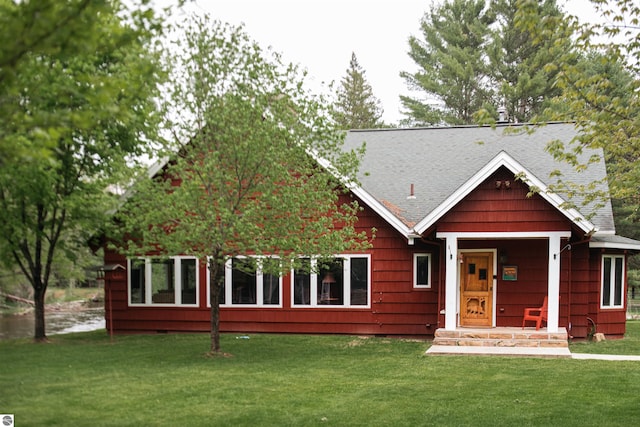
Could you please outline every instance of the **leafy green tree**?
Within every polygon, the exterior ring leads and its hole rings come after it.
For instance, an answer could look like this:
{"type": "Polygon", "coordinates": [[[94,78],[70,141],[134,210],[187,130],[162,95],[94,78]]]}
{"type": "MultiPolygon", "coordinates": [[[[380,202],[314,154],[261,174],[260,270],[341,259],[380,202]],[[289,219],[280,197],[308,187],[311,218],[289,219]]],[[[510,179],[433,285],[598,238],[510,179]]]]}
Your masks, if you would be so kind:
{"type": "Polygon", "coordinates": [[[518,10],[523,4],[523,0],[492,0],[491,9],[496,15],[496,24],[492,32],[491,41],[486,48],[490,62],[489,74],[496,91],[498,104],[506,109],[509,122],[528,122],[534,116],[541,113],[551,98],[559,94],[559,89],[552,84],[556,71],[545,66],[555,62],[558,57],[565,55],[567,50],[571,48],[570,37],[572,32],[564,19],[564,14],[559,8],[555,0],[535,1],[524,0],[529,3],[529,17],[531,24],[548,28],[545,38],[541,39],[518,23],[518,10]]]}
{"type": "MultiPolygon", "coordinates": [[[[553,104],[537,120],[552,120],[575,121],[581,130],[580,136],[571,145],[550,144],[550,151],[558,158],[570,163],[578,170],[588,167],[591,161],[580,164],[578,154],[586,147],[603,149],[607,158],[609,181],[609,194],[591,194],[593,200],[606,198],[610,196],[622,203],[628,202],[637,205],[640,182],[637,165],[640,158],[640,91],[639,67],[640,51],[640,36],[634,23],[640,18],[640,10],[633,6],[633,2],[622,0],[608,1],[596,0],[592,2],[600,14],[607,16],[612,24],[579,24],[577,18],[573,18],[572,23],[578,36],[575,42],[575,49],[566,51],[564,55],[546,67],[555,71],[554,85],[562,91],[553,100],[553,104]]],[[[529,9],[522,9],[523,23],[531,23],[529,9]]],[[[543,39],[549,29],[541,28],[538,36],[543,39]]],[[[573,190],[589,194],[592,188],[580,188],[573,190]]]]}
{"type": "Polygon", "coordinates": [[[343,129],[357,129],[378,128],[383,125],[381,119],[383,112],[380,102],[374,95],[372,88],[365,77],[365,72],[359,64],[356,57],[355,53],[352,53],[350,64],[345,77],[341,80],[340,85],[337,91],[337,100],[333,117],[337,124],[343,129]]]}
{"type": "MultiPolygon", "coordinates": [[[[536,117],[536,121],[558,120],[575,122],[582,132],[571,144],[564,145],[553,141],[549,144],[549,150],[556,158],[569,163],[578,171],[589,167],[593,158],[580,162],[579,155],[586,148],[603,148],[607,163],[608,191],[595,191],[601,183],[592,183],[586,186],[577,186],[566,178],[563,183],[564,191],[582,195],[587,202],[594,204],[607,203],[611,197],[618,232],[636,239],[640,238],[640,177],[638,165],[640,158],[640,71],[640,32],[637,24],[640,20],[640,10],[634,0],[590,0],[597,15],[605,18],[602,22],[581,24],[575,16],[570,19],[570,24],[575,30],[576,36],[566,42],[574,42],[576,47],[546,66],[554,72],[554,86],[561,91],[544,113],[536,117]]],[[[539,39],[544,39],[552,28],[535,26],[530,7],[524,7],[519,11],[521,23],[536,31],[539,39]]],[[[640,262],[637,258],[630,261],[630,268],[638,269],[640,262]]],[[[630,272],[630,277],[637,277],[637,273],[630,272]]]]}
{"type": "Polygon", "coordinates": [[[211,355],[220,354],[219,307],[224,281],[224,263],[234,256],[257,255],[246,260],[253,272],[257,265],[264,273],[279,274],[301,264],[300,255],[328,258],[337,253],[368,248],[367,236],[355,230],[357,204],[344,195],[345,190],[335,177],[354,182],[359,153],[341,151],[344,134],[330,120],[326,101],[307,92],[302,75],[295,66],[281,64],[279,56],[262,51],[242,30],[204,17],[194,19],[185,25],[185,34],[171,63],[176,66],[170,90],[176,147],[167,155],[171,159],[155,179],[140,181],[118,217],[129,237],[122,250],[130,256],[139,256],[153,251],[161,255],[189,254],[207,261],[210,273],[211,335],[211,355]]]}
{"type": "Polygon", "coordinates": [[[158,120],[155,100],[159,93],[158,81],[162,74],[157,53],[151,44],[162,29],[162,22],[146,1],[122,3],[118,1],[74,1],[9,2],[2,0],[0,4],[3,24],[0,69],[1,112],[0,133],[0,259],[19,268],[33,287],[35,307],[35,340],[46,341],[44,309],[46,292],[52,275],[54,259],[60,256],[73,257],[77,247],[86,245],[89,235],[98,228],[113,200],[104,190],[109,184],[124,179],[129,171],[125,162],[140,154],[154,136],[158,120]],[[24,30],[7,32],[7,28],[24,30]]]}
{"type": "Polygon", "coordinates": [[[485,59],[490,27],[495,19],[492,12],[488,10],[484,0],[447,0],[441,5],[433,5],[421,20],[422,39],[412,36],[409,40],[409,55],[420,69],[414,73],[404,72],[400,74],[410,88],[421,93],[419,98],[401,96],[401,102],[406,111],[409,124],[420,125],[431,125],[444,123],[455,124],[473,124],[473,114],[487,104],[492,104],[492,93],[488,79],[489,69],[485,59]]]}

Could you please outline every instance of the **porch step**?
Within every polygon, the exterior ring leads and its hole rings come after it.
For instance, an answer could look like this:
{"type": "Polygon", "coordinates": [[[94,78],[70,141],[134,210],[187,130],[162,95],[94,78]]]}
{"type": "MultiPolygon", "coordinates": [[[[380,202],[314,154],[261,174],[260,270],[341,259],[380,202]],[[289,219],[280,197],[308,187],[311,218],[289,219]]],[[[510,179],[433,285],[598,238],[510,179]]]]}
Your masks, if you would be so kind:
{"type": "Polygon", "coordinates": [[[568,349],[568,335],[566,329],[560,328],[559,332],[555,333],[547,332],[544,328],[537,331],[533,328],[489,328],[485,329],[479,328],[460,328],[456,330],[452,330],[436,329],[433,342],[433,346],[464,346],[471,347],[538,348],[545,348],[568,349]]]}

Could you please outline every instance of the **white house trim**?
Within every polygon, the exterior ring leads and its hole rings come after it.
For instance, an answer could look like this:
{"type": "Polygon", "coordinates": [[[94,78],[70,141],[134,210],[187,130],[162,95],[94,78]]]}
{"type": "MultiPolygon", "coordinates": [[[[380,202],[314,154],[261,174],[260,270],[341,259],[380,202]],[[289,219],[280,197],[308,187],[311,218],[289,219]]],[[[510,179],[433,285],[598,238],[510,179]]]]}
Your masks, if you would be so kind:
{"type": "Polygon", "coordinates": [[[403,236],[408,239],[409,244],[413,244],[413,240],[417,237],[421,237],[420,235],[414,232],[408,227],[396,216],[392,213],[380,202],[372,196],[360,186],[352,186],[351,191],[376,213],[380,216],[403,236]]]}
{"type": "Polygon", "coordinates": [[[419,234],[423,233],[433,225],[444,215],[500,167],[504,166],[517,176],[522,176],[521,180],[531,187],[537,188],[541,197],[547,201],[569,219],[576,224],[586,233],[592,232],[595,228],[593,224],[585,219],[577,210],[571,208],[567,209],[562,207],[565,201],[559,196],[549,190],[548,186],[529,171],[511,156],[502,150],[496,156],[442,203],[437,207],[415,226],[414,230],[419,234]]]}
{"type": "MultiPolygon", "coordinates": [[[[561,243],[563,239],[571,238],[571,231],[560,231],[558,232],[464,232],[459,233],[453,232],[438,232],[435,237],[445,240],[445,325],[444,330],[456,330],[458,321],[458,297],[459,293],[458,278],[459,273],[458,252],[458,240],[489,239],[526,239],[531,238],[548,239],[548,282],[547,286],[548,298],[548,319],[547,328],[549,332],[558,332],[559,316],[560,261],[561,243]]],[[[494,286],[494,302],[495,296],[496,286],[494,286]]],[[[492,322],[495,326],[495,316],[492,322]]]]}
{"type": "Polygon", "coordinates": [[[634,251],[640,251],[640,244],[628,243],[601,242],[595,242],[591,241],[589,244],[589,248],[608,249],[620,249],[634,251]]]}
{"type": "Polygon", "coordinates": [[[360,186],[337,172],[330,162],[313,152],[309,152],[319,164],[347,186],[351,192],[359,198],[376,213],[378,214],[389,224],[408,240],[412,246],[414,237],[419,237],[395,215],[380,202],[360,186]]]}
{"type": "Polygon", "coordinates": [[[445,266],[446,270],[445,277],[445,330],[455,330],[457,326],[458,302],[458,292],[456,288],[458,281],[458,259],[457,255],[458,251],[458,238],[454,235],[448,234],[445,238],[445,266]]]}
{"type": "Polygon", "coordinates": [[[558,333],[559,315],[559,299],[560,277],[560,264],[561,236],[557,233],[556,233],[549,236],[548,253],[548,309],[547,330],[551,333],[558,333]]]}
{"type": "Polygon", "coordinates": [[[640,250],[640,244],[624,243],[600,242],[589,242],[589,248],[613,249],[628,250],[632,250],[636,251],[640,250]]]}

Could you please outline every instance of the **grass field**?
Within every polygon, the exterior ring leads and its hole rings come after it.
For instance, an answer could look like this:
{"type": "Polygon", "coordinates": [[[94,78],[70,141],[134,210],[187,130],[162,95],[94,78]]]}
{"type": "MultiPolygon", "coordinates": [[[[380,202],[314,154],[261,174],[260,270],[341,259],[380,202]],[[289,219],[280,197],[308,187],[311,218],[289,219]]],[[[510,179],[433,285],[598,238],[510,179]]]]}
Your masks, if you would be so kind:
{"type": "MultiPolygon", "coordinates": [[[[50,344],[34,344],[25,339],[0,342],[0,413],[14,414],[16,426],[366,426],[450,426],[635,426],[640,418],[640,367],[637,362],[616,362],[589,360],[453,356],[424,356],[430,342],[408,340],[343,336],[276,335],[223,335],[222,348],[232,356],[223,358],[207,358],[208,336],[204,334],[116,336],[112,343],[104,331],[55,336],[50,344]]],[[[613,342],[572,344],[572,351],[640,353],[640,322],[629,322],[629,338],[613,342]]]]}

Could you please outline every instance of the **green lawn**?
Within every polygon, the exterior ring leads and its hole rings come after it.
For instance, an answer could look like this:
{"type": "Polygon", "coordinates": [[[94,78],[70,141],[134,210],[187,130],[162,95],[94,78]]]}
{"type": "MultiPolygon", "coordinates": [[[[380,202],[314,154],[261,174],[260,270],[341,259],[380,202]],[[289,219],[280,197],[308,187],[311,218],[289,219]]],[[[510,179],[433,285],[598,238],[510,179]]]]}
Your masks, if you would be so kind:
{"type": "MultiPolygon", "coordinates": [[[[640,363],[587,360],[452,356],[424,356],[430,342],[393,339],[329,336],[251,334],[249,340],[236,335],[223,335],[222,348],[233,356],[225,358],[207,358],[208,336],[204,334],[135,336],[117,336],[112,343],[103,331],[53,337],[51,344],[34,344],[27,340],[0,341],[0,413],[13,413],[17,426],[265,426],[349,425],[404,426],[434,425],[473,426],[636,426],[640,417],[640,363]]],[[[630,322],[628,339],[603,343],[573,344],[572,350],[610,353],[612,344],[619,352],[640,354],[640,322],[630,322]]]]}

